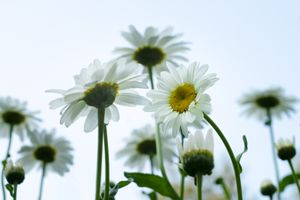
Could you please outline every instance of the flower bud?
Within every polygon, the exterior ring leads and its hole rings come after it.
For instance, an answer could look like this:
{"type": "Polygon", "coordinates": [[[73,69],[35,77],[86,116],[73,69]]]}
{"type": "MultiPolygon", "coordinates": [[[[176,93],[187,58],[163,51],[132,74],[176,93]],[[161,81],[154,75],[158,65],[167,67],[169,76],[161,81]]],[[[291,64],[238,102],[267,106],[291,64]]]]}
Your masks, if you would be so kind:
{"type": "Polygon", "coordinates": [[[23,182],[25,178],[25,172],[22,165],[19,163],[18,162],[14,165],[12,161],[10,161],[12,160],[8,161],[5,167],[5,176],[8,183],[13,184],[19,184],[23,182]]]}
{"type": "Polygon", "coordinates": [[[262,182],[260,189],[262,195],[272,197],[277,190],[277,189],[273,183],[269,180],[266,180],[262,182]]]}
{"type": "Polygon", "coordinates": [[[277,146],[277,151],[278,157],[282,160],[291,160],[296,154],[295,142],[293,138],[293,140],[286,139],[288,140],[279,139],[279,140],[276,146],[277,146]]]}

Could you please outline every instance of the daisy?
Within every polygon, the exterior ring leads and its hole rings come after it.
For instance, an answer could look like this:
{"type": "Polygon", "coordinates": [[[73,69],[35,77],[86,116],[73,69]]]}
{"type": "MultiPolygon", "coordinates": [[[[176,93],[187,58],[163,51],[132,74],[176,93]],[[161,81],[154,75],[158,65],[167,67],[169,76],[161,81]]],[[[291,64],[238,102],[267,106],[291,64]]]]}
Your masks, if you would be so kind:
{"type": "Polygon", "coordinates": [[[176,66],[178,65],[176,61],[178,60],[187,61],[187,59],[181,54],[190,49],[187,46],[188,43],[179,41],[178,40],[183,34],[173,34],[173,28],[168,28],[160,32],[156,28],[152,27],[148,27],[143,34],[137,31],[135,27],[131,25],[129,28],[129,32],[122,32],[122,36],[133,46],[130,47],[122,48],[118,48],[114,51],[122,55],[119,57],[124,57],[132,61],[139,63],[148,68],[152,68],[157,72],[164,70],[165,63],[171,63],[176,66]]]}
{"type": "MultiPolygon", "coordinates": [[[[146,162],[150,160],[151,168],[159,168],[158,162],[158,158],[156,150],[155,128],[149,125],[147,125],[142,128],[134,130],[131,135],[131,137],[127,139],[126,144],[123,149],[120,150],[117,154],[117,158],[123,157],[127,157],[125,164],[126,165],[133,168],[137,168],[140,172],[144,167],[146,162]]],[[[165,160],[171,162],[175,154],[173,150],[173,143],[171,139],[168,134],[164,134],[161,139],[164,143],[163,150],[165,160]]]]}
{"type": "Polygon", "coordinates": [[[267,179],[263,181],[262,182],[260,188],[261,194],[264,196],[269,196],[270,198],[271,200],[274,194],[275,192],[276,194],[277,189],[275,185],[273,184],[271,180],[267,179]]]}
{"type": "Polygon", "coordinates": [[[144,83],[145,76],[141,74],[141,67],[133,63],[126,63],[126,60],[122,59],[121,60],[113,61],[106,63],[100,63],[97,59],[87,67],[81,70],[80,74],[75,76],[75,86],[67,90],[48,90],[48,92],[60,93],[61,97],[50,102],[50,108],[54,109],[63,106],[60,123],[69,126],[81,116],[86,116],[84,127],[85,132],[93,131],[98,126],[98,120],[97,116],[98,112],[98,108],[105,108],[105,119],[104,121],[107,125],[111,120],[118,121],[119,119],[119,112],[115,104],[130,106],[143,105],[149,102],[147,100],[136,93],[132,88],[147,88],[145,81],[144,83]]]}
{"type": "Polygon", "coordinates": [[[203,112],[208,113],[211,111],[210,96],[204,93],[206,89],[212,86],[218,79],[215,74],[205,74],[208,70],[208,65],[202,65],[201,67],[199,63],[194,62],[187,67],[183,66],[176,68],[169,68],[169,72],[162,72],[158,81],[157,89],[148,92],[148,95],[152,100],[151,104],[146,106],[144,110],[147,111],[151,111],[155,112],[155,115],[159,122],[162,122],[162,125],[164,132],[171,129],[173,136],[177,135],[181,129],[186,136],[188,132],[187,128],[189,124],[201,128],[201,122],[204,118],[203,112]]]}
{"type": "Polygon", "coordinates": [[[272,115],[278,118],[280,118],[284,115],[288,116],[288,117],[293,113],[295,112],[294,104],[298,101],[295,97],[287,96],[285,96],[284,91],[282,88],[271,88],[266,90],[260,91],[257,90],[245,95],[240,101],[240,105],[245,105],[245,109],[244,113],[249,116],[254,116],[258,118],[259,119],[263,119],[267,116],[267,111],[270,111],[272,115]]]}
{"type": "Polygon", "coordinates": [[[203,133],[199,130],[193,134],[189,134],[187,138],[184,138],[183,145],[179,137],[176,139],[178,151],[179,152],[181,165],[182,167],[188,175],[194,177],[197,175],[210,175],[214,166],[213,155],[213,151],[214,145],[212,132],[211,128],[207,133],[205,139],[204,138],[203,133]]]}
{"type": "Polygon", "coordinates": [[[69,171],[69,165],[73,165],[73,157],[72,153],[73,149],[71,146],[69,141],[62,137],[56,137],[54,130],[48,131],[43,130],[41,131],[37,131],[33,132],[30,138],[31,142],[31,145],[26,145],[21,148],[19,152],[21,155],[20,162],[23,164],[26,171],[30,171],[33,167],[37,165],[42,168],[46,167],[46,170],[50,170],[62,176],[69,171]]]}
{"type": "Polygon", "coordinates": [[[31,132],[27,130],[32,130],[38,127],[37,123],[41,120],[36,117],[37,111],[31,111],[27,110],[27,104],[26,102],[22,102],[17,99],[16,99],[9,97],[2,98],[4,97],[0,98],[0,137],[10,137],[10,132],[13,132],[19,136],[22,141],[24,139],[24,135],[25,133],[29,133],[31,132]]]}

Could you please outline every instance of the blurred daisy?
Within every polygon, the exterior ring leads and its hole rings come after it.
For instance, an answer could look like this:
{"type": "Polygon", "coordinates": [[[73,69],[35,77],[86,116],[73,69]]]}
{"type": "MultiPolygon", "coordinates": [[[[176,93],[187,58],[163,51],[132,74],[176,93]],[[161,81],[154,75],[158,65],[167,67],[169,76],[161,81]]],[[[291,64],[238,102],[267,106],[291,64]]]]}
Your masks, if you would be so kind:
{"type": "Polygon", "coordinates": [[[288,117],[293,113],[295,112],[295,107],[294,109],[295,104],[298,100],[294,97],[289,96],[285,96],[284,91],[282,88],[273,88],[262,91],[257,90],[245,95],[240,101],[240,105],[245,105],[245,109],[244,113],[249,116],[254,116],[258,118],[259,119],[263,119],[265,118],[267,114],[267,110],[269,110],[274,117],[280,118],[284,115],[288,116],[288,117]]]}
{"type": "Polygon", "coordinates": [[[296,154],[295,142],[295,138],[293,136],[293,139],[284,139],[280,138],[276,144],[277,152],[278,157],[282,160],[291,160],[296,154]]]}
{"type": "Polygon", "coordinates": [[[146,67],[155,69],[156,72],[162,71],[164,69],[165,63],[171,63],[176,66],[178,65],[176,61],[180,60],[187,61],[187,59],[181,54],[190,49],[187,46],[188,43],[179,41],[178,40],[183,34],[173,34],[173,28],[168,28],[160,32],[156,28],[152,27],[148,27],[143,34],[137,31],[135,27],[131,25],[129,28],[129,32],[122,32],[122,36],[133,46],[131,47],[122,48],[118,48],[114,51],[122,55],[119,57],[123,57],[141,64],[146,67]]]}
{"type": "Polygon", "coordinates": [[[140,74],[142,69],[137,64],[131,63],[126,63],[126,60],[122,59],[121,60],[105,63],[100,63],[97,59],[87,67],[81,70],[80,74],[75,76],[75,86],[68,90],[48,90],[48,92],[60,93],[61,97],[50,102],[50,108],[54,109],[59,107],[64,106],[61,112],[61,118],[60,123],[69,126],[81,116],[86,116],[84,127],[85,132],[93,131],[98,125],[98,120],[97,116],[98,112],[98,108],[105,108],[105,123],[109,123],[111,120],[115,121],[119,121],[119,112],[115,104],[130,106],[141,105],[148,103],[147,100],[136,93],[132,88],[147,88],[146,83],[143,82],[145,76],[140,74]]]}
{"type": "Polygon", "coordinates": [[[208,65],[202,65],[201,67],[199,63],[194,62],[187,67],[181,66],[177,68],[169,68],[169,72],[162,72],[158,81],[157,89],[148,92],[148,96],[152,99],[152,104],[145,107],[145,111],[154,111],[158,121],[162,122],[162,125],[164,132],[171,129],[173,136],[178,135],[180,128],[186,136],[188,134],[187,125],[195,125],[196,127],[200,127],[204,117],[203,112],[208,114],[211,110],[210,97],[206,94],[204,94],[205,90],[213,85],[218,79],[215,74],[205,74],[208,70],[208,65]]]}
{"type": "Polygon", "coordinates": [[[43,130],[41,131],[36,131],[30,136],[31,141],[31,145],[26,145],[21,148],[19,152],[21,155],[20,161],[23,165],[26,171],[31,170],[34,166],[38,165],[44,170],[50,170],[62,176],[65,173],[69,171],[69,166],[73,164],[73,158],[72,151],[73,149],[68,141],[62,137],[55,137],[55,131],[53,130],[49,132],[43,130]]]}
{"type": "Polygon", "coordinates": [[[213,151],[214,145],[212,132],[211,128],[206,135],[205,140],[202,132],[198,130],[193,134],[189,134],[187,138],[185,138],[182,145],[181,140],[177,136],[177,146],[180,157],[182,167],[186,172],[190,176],[196,176],[197,174],[204,175],[210,175],[214,166],[213,155],[213,151]]]}
{"type": "Polygon", "coordinates": [[[10,97],[6,97],[4,98],[0,98],[0,137],[9,137],[10,128],[12,128],[14,133],[18,135],[22,141],[24,138],[24,134],[27,133],[31,133],[27,130],[32,130],[36,128],[37,128],[37,122],[41,120],[36,117],[37,111],[28,111],[26,107],[27,107],[27,103],[26,102],[22,102],[17,99],[15,99],[10,97]]]}
{"type": "MultiPolygon", "coordinates": [[[[145,166],[146,162],[152,162],[154,168],[159,168],[156,148],[155,131],[154,127],[150,126],[151,125],[147,125],[142,128],[134,130],[131,135],[131,137],[127,139],[126,145],[117,154],[117,158],[123,157],[127,157],[125,164],[126,165],[132,168],[137,168],[140,172],[145,166]]],[[[175,155],[173,149],[173,145],[172,138],[167,134],[163,134],[161,139],[164,144],[163,149],[164,159],[170,163],[175,155]]]]}

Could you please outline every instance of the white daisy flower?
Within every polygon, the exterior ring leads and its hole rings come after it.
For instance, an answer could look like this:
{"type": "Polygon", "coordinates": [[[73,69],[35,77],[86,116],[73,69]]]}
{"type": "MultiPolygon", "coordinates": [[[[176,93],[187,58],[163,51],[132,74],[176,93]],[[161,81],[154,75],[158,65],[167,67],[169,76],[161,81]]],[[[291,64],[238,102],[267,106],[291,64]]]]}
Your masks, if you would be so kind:
{"type": "Polygon", "coordinates": [[[136,93],[132,88],[147,88],[146,83],[144,81],[146,75],[141,75],[141,68],[138,64],[130,63],[126,63],[126,60],[123,59],[119,60],[106,63],[100,63],[97,59],[87,67],[81,70],[80,74],[75,76],[75,86],[68,90],[48,90],[48,92],[60,93],[61,97],[50,102],[50,108],[54,109],[59,107],[64,106],[61,112],[61,118],[60,123],[69,126],[81,116],[86,116],[84,130],[87,132],[93,131],[98,125],[98,120],[97,116],[99,107],[105,108],[105,123],[109,123],[111,120],[115,121],[119,121],[119,112],[115,104],[130,106],[141,105],[145,105],[149,101],[136,93]]]}
{"type": "Polygon", "coordinates": [[[65,173],[69,171],[69,166],[73,164],[73,157],[72,153],[73,149],[71,146],[69,141],[62,137],[56,137],[54,129],[49,132],[43,130],[41,131],[36,131],[32,133],[30,138],[31,140],[31,145],[26,145],[21,148],[19,152],[21,155],[20,161],[23,165],[26,171],[31,170],[34,166],[39,165],[42,169],[45,165],[47,171],[50,170],[57,173],[62,176],[65,173]]]}
{"type": "Polygon", "coordinates": [[[183,145],[179,137],[176,138],[177,146],[180,157],[182,167],[190,177],[191,176],[195,177],[197,174],[204,175],[210,175],[214,166],[213,155],[214,144],[213,139],[212,130],[210,129],[207,133],[205,139],[204,138],[203,133],[199,130],[193,134],[189,134],[187,138],[184,138],[183,145]]]}
{"type": "Polygon", "coordinates": [[[170,63],[176,66],[178,65],[176,61],[178,60],[187,61],[187,59],[181,54],[190,49],[187,46],[188,43],[179,41],[178,40],[183,34],[173,34],[173,28],[168,28],[160,32],[156,28],[152,27],[148,27],[143,34],[137,31],[135,27],[131,25],[129,28],[129,32],[122,32],[122,36],[133,46],[131,47],[122,48],[118,48],[114,51],[121,54],[121,57],[124,57],[130,60],[141,64],[146,67],[151,68],[153,67],[154,71],[159,72],[163,70],[166,63],[170,63]]]}
{"type": "MultiPolygon", "coordinates": [[[[120,150],[117,154],[117,158],[123,157],[127,157],[125,164],[126,165],[132,168],[136,168],[140,171],[145,167],[145,163],[150,162],[150,158],[153,162],[153,167],[157,168],[159,167],[158,160],[157,152],[156,151],[155,128],[149,125],[147,125],[142,128],[134,130],[132,133],[131,137],[127,139],[126,144],[123,149],[120,150]]],[[[171,162],[175,154],[173,150],[173,145],[175,145],[171,137],[167,134],[163,134],[161,139],[164,143],[163,150],[164,160],[171,162]]]]}
{"type": "Polygon", "coordinates": [[[41,120],[36,117],[37,111],[31,111],[27,110],[27,104],[26,102],[22,102],[17,99],[15,99],[10,97],[6,97],[4,98],[0,98],[0,137],[9,137],[10,127],[14,128],[13,129],[13,132],[19,136],[22,141],[24,138],[24,134],[26,133],[30,133],[29,129],[30,131],[38,127],[37,123],[41,120]]]}
{"type": "Polygon", "coordinates": [[[269,110],[274,117],[280,118],[284,115],[289,116],[296,111],[294,107],[296,102],[298,101],[295,97],[285,96],[284,91],[282,88],[273,88],[269,89],[260,91],[257,90],[245,95],[240,101],[240,105],[245,105],[245,109],[244,113],[249,116],[254,116],[258,118],[259,119],[265,119],[267,114],[267,110],[269,110]]]}
{"type": "Polygon", "coordinates": [[[162,72],[158,81],[157,88],[149,92],[148,95],[152,100],[152,104],[145,107],[145,111],[154,111],[155,115],[159,122],[162,122],[162,125],[164,132],[171,128],[173,136],[178,135],[180,128],[186,136],[188,132],[187,128],[189,124],[197,127],[201,128],[201,123],[204,117],[203,112],[208,114],[211,110],[210,98],[208,94],[204,94],[205,90],[213,85],[218,79],[215,74],[205,74],[208,70],[208,65],[202,65],[201,67],[199,63],[194,62],[187,67],[181,66],[177,68],[169,68],[170,72],[162,72]]]}

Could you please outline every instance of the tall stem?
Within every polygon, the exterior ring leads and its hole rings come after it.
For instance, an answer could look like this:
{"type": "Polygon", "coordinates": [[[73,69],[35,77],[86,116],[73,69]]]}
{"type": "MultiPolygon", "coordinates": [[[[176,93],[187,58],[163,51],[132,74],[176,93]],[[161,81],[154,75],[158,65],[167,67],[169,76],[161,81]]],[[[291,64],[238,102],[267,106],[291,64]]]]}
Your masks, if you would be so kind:
{"type": "Polygon", "coordinates": [[[154,174],[154,166],[153,155],[149,155],[149,159],[150,163],[151,174],[154,174]]]}
{"type": "Polygon", "coordinates": [[[157,144],[156,147],[157,153],[159,160],[159,164],[162,175],[167,182],[170,187],[171,188],[172,188],[173,193],[176,194],[177,197],[175,198],[180,199],[178,195],[172,186],[169,181],[166,173],[165,170],[163,162],[163,158],[162,145],[161,139],[160,130],[159,124],[156,124],[156,135],[155,133],[156,143],[157,144]]]}
{"type": "Polygon", "coordinates": [[[102,163],[102,153],[104,128],[104,124],[105,108],[98,108],[98,143],[97,160],[96,179],[96,185],[95,200],[100,200],[101,182],[102,163]]]}
{"type": "MultiPolygon", "coordinates": [[[[9,136],[8,145],[5,158],[4,160],[5,164],[7,160],[10,156],[10,152],[12,141],[13,129],[13,125],[9,125],[9,136]]],[[[3,195],[3,200],[6,200],[6,193],[4,181],[4,167],[6,166],[3,166],[1,174],[1,184],[3,195]]]]}
{"type": "MultiPolygon", "coordinates": [[[[271,148],[273,160],[273,162],[275,170],[275,174],[276,178],[277,186],[279,189],[280,178],[280,174],[279,170],[278,163],[276,155],[275,139],[274,132],[272,124],[272,118],[271,111],[270,109],[266,109],[267,117],[267,122],[266,124],[269,128],[270,137],[271,141],[271,148]]],[[[277,193],[278,197],[278,200],[281,200],[280,192],[277,193]]]]}
{"type": "Polygon", "coordinates": [[[237,191],[238,195],[238,200],[242,200],[243,198],[242,193],[242,189],[241,184],[239,167],[235,157],[231,148],[226,138],[220,129],[214,122],[207,114],[203,113],[204,115],[205,120],[212,126],[219,136],[225,146],[226,149],[228,153],[232,163],[234,170],[236,182],[237,191]]]}
{"type": "Polygon", "coordinates": [[[14,185],[13,198],[13,200],[17,200],[17,188],[18,184],[16,182],[14,185]]]}
{"type": "Polygon", "coordinates": [[[41,178],[40,183],[39,195],[38,200],[41,200],[42,199],[42,195],[43,189],[44,181],[46,170],[46,165],[48,165],[44,162],[43,161],[42,168],[42,174],[41,178]]]}
{"type": "Polygon", "coordinates": [[[297,188],[300,195],[300,187],[298,179],[295,171],[292,163],[290,159],[289,158],[288,162],[291,169],[294,180],[297,186],[297,188]]]}
{"type": "Polygon", "coordinates": [[[105,200],[109,200],[110,181],[110,177],[109,174],[110,176],[109,161],[109,151],[108,142],[107,129],[105,125],[104,130],[104,140],[105,156],[105,189],[104,198],[105,200]]]}
{"type": "Polygon", "coordinates": [[[185,186],[185,176],[182,172],[181,174],[181,178],[180,191],[180,199],[183,200],[184,198],[184,192],[185,188],[184,190],[185,186]]]}
{"type": "Polygon", "coordinates": [[[202,174],[201,176],[200,174],[196,176],[197,182],[197,192],[198,200],[202,200],[202,174]]]}

